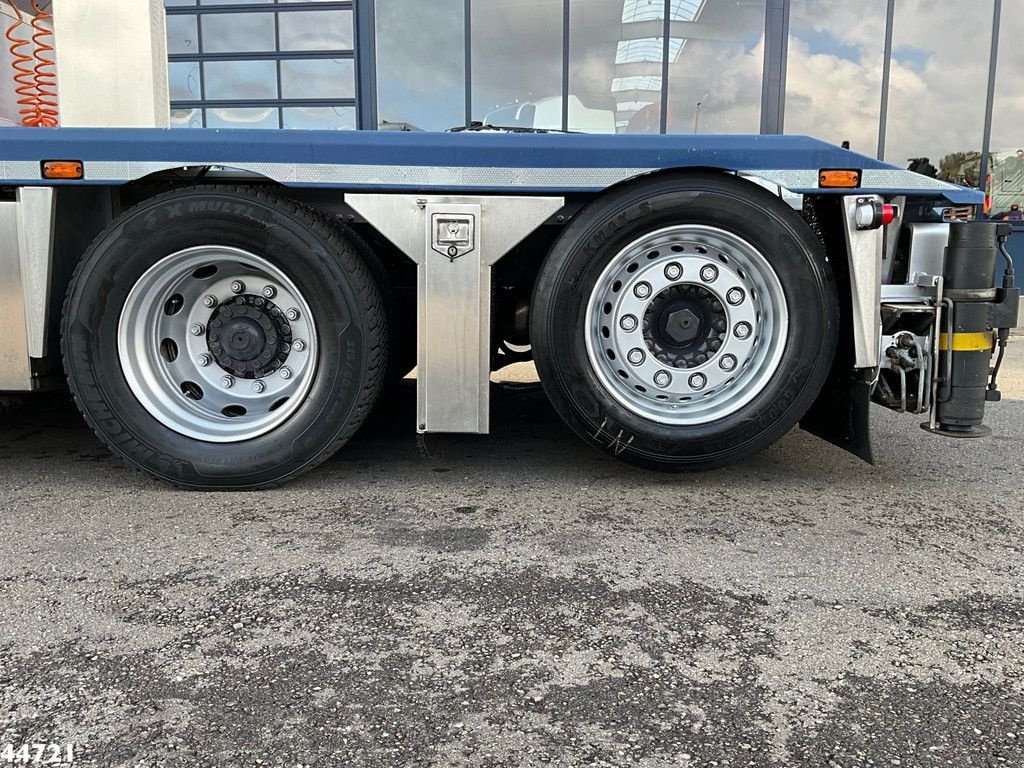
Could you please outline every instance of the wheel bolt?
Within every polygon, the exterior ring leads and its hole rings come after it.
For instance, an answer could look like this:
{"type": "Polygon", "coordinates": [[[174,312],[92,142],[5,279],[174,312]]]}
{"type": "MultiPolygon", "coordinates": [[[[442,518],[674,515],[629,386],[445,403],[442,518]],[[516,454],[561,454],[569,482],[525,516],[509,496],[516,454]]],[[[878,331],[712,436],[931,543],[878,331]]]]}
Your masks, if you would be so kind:
{"type": "Polygon", "coordinates": [[[292,344],[292,349],[297,352],[301,352],[305,350],[306,346],[305,342],[301,339],[296,339],[292,344]]]}
{"type": "Polygon", "coordinates": [[[292,371],[288,366],[280,368],[280,374],[283,379],[290,379],[292,376],[292,371]]]}
{"type": "Polygon", "coordinates": [[[217,306],[218,302],[217,298],[212,295],[206,295],[203,300],[203,304],[208,308],[212,308],[217,306]]]}
{"type": "Polygon", "coordinates": [[[285,314],[289,321],[297,321],[300,317],[300,313],[298,309],[293,307],[288,309],[285,314]]]}
{"type": "Polygon", "coordinates": [[[665,277],[670,280],[678,280],[681,276],[683,271],[681,265],[674,262],[667,265],[664,270],[665,277]]]}
{"type": "Polygon", "coordinates": [[[254,392],[258,394],[264,392],[266,388],[266,384],[261,380],[255,380],[252,384],[252,388],[254,392]]]}
{"type": "Polygon", "coordinates": [[[727,292],[726,299],[730,305],[737,305],[741,303],[745,296],[744,291],[739,288],[732,288],[727,292]]]}
{"type": "Polygon", "coordinates": [[[231,388],[234,383],[234,377],[230,375],[224,375],[220,381],[221,385],[225,388],[231,388]]]}
{"type": "Polygon", "coordinates": [[[734,333],[737,338],[742,339],[748,338],[751,332],[751,326],[745,322],[739,322],[734,328],[734,333]]]}
{"type": "Polygon", "coordinates": [[[230,288],[233,293],[238,294],[242,293],[245,289],[245,285],[242,281],[236,280],[231,283],[230,288]]]}
{"type": "Polygon", "coordinates": [[[264,287],[262,291],[262,295],[266,298],[271,299],[275,297],[277,292],[273,286],[268,285],[264,287]]]}
{"type": "Polygon", "coordinates": [[[198,365],[202,367],[208,367],[212,362],[212,355],[205,353],[203,353],[198,356],[197,361],[198,365]]]}
{"type": "Polygon", "coordinates": [[[699,390],[703,388],[706,383],[706,379],[704,375],[699,373],[695,373],[689,377],[689,384],[692,389],[699,390]]]}
{"type": "Polygon", "coordinates": [[[205,331],[204,325],[196,323],[191,326],[191,331],[192,335],[197,336],[201,336],[205,331]]]}
{"type": "Polygon", "coordinates": [[[637,298],[646,299],[651,293],[651,286],[645,282],[639,282],[634,288],[634,293],[637,298]]]}
{"type": "Polygon", "coordinates": [[[737,362],[736,358],[732,355],[726,355],[721,358],[719,365],[725,371],[730,371],[734,369],[737,362]]]}
{"type": "Polygon", "coordinates": [[[671,374],[668,372],[663,370],[657,372],[654,377],[654,382],[659,388],[664,388],[670,385],[672,380],[671,374]]]}
{"type": "Polygon", "coordinates": [[[718,278],[718,269],[714,266],[709,264],[701,268],[700,273],[701,279],[705,282],[712,282],[718,278]]]}
{"type": "Polygon", "coordinates": [[[627,358],[630,363],[634,365],[639,365],[645,360],[645,354],[640,348],[633,348],[627,353],[627,358]]]}
{"type": "Polygon", "coordinates": [[[638,324],[637,318],[632,315],[624,315],[620,321],[620,327],[625,331],[629,332],[633,331],[637,328],[638,324]]]}

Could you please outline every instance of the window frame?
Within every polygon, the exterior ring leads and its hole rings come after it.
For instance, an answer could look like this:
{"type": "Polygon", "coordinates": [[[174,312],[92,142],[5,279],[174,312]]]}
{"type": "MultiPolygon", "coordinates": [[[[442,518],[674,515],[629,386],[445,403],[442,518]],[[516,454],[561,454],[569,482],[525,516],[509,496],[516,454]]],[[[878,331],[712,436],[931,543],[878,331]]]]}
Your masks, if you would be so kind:
{"type": "Polygon", "coordinates": [[[332,107],[355,108],[357,116],[357,128],[363,128],[362,111],[359,107],[362,93],[360,58],[355,51],[361,50],[360,15],[356,6],[365,4],[365,0],[295,0],[287,2],[240,3],[199,5],[197,0],[193,0],[193,5],[164,6],[166,16],[196,16],[197,50],[193,52],[168,54],[168,63],[197,63],[199,67],[199,99],[171,99],[170,110],[200,110],[203,127],[207,127],[206,108],[276,108],[278,118],[278,129],[284,129],[284,109],[291,107],[332,107]],[[352,13],[353,49],[281,51],[280,14],[307,12],[312,11],[348,11],[352,13]],[[353,98],[282,98],[281,62],[290,60],[352,60],[354,68],[353,83],[353,98]],[[206,99],[205,62],[268,61],[274,62],[277,98],[251,99],[206,99]],[[272,14],[273,20],[275,50],[213,53],[204,51],[203,32],[203,17],[254,13],[272,14]]]}

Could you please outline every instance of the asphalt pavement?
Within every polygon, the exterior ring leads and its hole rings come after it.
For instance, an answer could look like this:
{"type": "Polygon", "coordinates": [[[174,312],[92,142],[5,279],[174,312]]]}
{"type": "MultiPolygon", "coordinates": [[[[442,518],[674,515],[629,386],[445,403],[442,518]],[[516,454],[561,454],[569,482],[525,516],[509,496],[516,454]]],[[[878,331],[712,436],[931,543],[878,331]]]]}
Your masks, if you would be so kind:
{"type": "Polygon", "coordinates": [[[120,465],[92,435],[63,396],[35,396],[0,419],[0,768],[25,756],[25,744],[73,745],[75,766],[713,766],[1023,766],[1024,741],[1024,337],[1015,336],[1007,363],[1003,401],[988,408],[993,437],[976,441],[941,439],[918,429],[919,417],[872,410],[877,463],[871,467],[799,430],[745,465],[707,474],[667,476],[635,470],[585,448],[555,417],[540,392],[528,388],[498,392],[490,437],[414,437],[412,389],[392,393],[373,421],[334,460],[298,481],[270,492],[209,494],[172,490],[120,465]]]}

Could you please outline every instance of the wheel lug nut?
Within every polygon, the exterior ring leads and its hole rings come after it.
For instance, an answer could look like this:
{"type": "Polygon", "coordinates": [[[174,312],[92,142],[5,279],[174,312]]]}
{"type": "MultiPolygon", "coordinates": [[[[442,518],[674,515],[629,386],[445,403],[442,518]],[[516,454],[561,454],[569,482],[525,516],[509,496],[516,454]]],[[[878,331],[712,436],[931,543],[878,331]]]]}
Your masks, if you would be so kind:
{"type": "Polygon", "coordinates": [[[732,288],[727,292],[726,299],[730,305],[737,305],[741,303],[745,296],[744,291],[739,288],[732,288]]]}
{"type": "Polygon", "coordinates": [[[284,379],[290,379],[292,376],[292,370],[288,367],[282,367],[280,370],[280,376],[284,379]]]}
{"type": "Polygon", "coordinates": [[[198,365],[202,367],[208,367],[212,362],[212,355],[205,353],[203,353],[198,356],[197,361],[198,365]]]}
{"type": "Polygon", "coordinates": [[[231,283],[230,288],[233,293],[238,294],[242,293],[245,289],[245,285],[242,281],[236,280],[231,283]]]}
{"type": "Polygon", "coordinates": [[[736,358],[732,355],[724,355],[720,361],[719,365],[722,369],[726,371],[730,371],[734,369],[737,362],[736,358]]]}
{"type": "Polygon", "coordinates": [[[723,332],[726,330],[726,323],[724,319],[719,319],[714,323],[714,327],[716,331],[723,332]]]}
{"type": "Polygon", "coordinates": [[[665,277],[670,280],[678,280],[682,275],[682,267],[677,263],[673,262],[665,266],[664,273],[665,277]]]}
{"type": "Polygon", "coordinates": [[[261,380],[255,380],[252,384],[252,388],[254,392],[258,394],[264,392],[266,388],[266,384],[261,380]]]}
{"type": "Polygon", "coordinates": [[[659,388],[664,388],[670,385],[672,380],[671,374],[668,372],[663,370],[657,372],[654,377],[654,382],[659,388]]]}
{"type": "Polygon", "coordinates": [[[638,324],[636,316],[631,315],[624,315],[620,321],[620,327],[625,331],[630,332],[636,330],[638,324]]]}
{"type": "Polygon", "coordinates": [[[627,353],[627,358],[630,363],[634,365],[639,365],[645,360],[645,354],[640,348],[633,348],[627,353]]]}
{"type": "Polygon", "coordinates": [[[298,309],[293,307],[288,309],[285,314],[289,321],[297,321],[300,317],[300,313],[298,309]]]}
{"type": "Polygon", "coordinates": [[[264,287],[262,291],[262,295],[266,298],[271,299],[275,297],[277,292],[273,286],[268,285],[264,287]]]}
{"type": "Polygon", "coordinates": [[[217,298],[212,295],[206,295],[203,300],[203,304],[208,308],[212,308],[217,306],[218,302],[217,298]]]}
{"type": "Polygon", "coordinates": [[[220,381],[221,385],[225,388],[231,388],[234,383],[234,377],[230,375],[224,375],[220,381]]]}
{"type": "Polygon", "coordinates": [[[689,377],[689,384],[692,389],[699,390],[703,388],[706,383],[706,379],[704,375],[699,373],[695,373],[689,377]]]}
{"type": "Polygon", "coordinates": [[[746,339],[751,334],[751,326],[745,322],[740,322],[735,326],[734,331],[735,336],[740,339],[746,339]]]}
{"type": "Polygon", "coordinates": [[[292,344],[292,349],[297,352],[301,352],[307,347],[304,341],[300,339],[296,339],[292,344]]]}
{"type": "Polygon", "coordinates": [[[645,299],[651,295],[651,286],[645,282],[639,282],[634,288],[634,293],[637,298],[645,299]]]}
{"type": "Polygon", "coordinates": [[[702,267],[699,274],[701,279],[705,282],[713,282],[718,276],[718,269],[713,265],[708,264],[702,267]]]}
{"type": "Polygon", "coordinates": [[[191,326],[190,332],[195,336],[201,336],[205,331],[204,325],[196,323],[191,326]]]}
{"type": "Polygon", "coordinates": [[[709,348],[713,351],[717,352],[721,348],[722,344],[721,340],[716,339],[712,339],[709,343],[709,348]]]}

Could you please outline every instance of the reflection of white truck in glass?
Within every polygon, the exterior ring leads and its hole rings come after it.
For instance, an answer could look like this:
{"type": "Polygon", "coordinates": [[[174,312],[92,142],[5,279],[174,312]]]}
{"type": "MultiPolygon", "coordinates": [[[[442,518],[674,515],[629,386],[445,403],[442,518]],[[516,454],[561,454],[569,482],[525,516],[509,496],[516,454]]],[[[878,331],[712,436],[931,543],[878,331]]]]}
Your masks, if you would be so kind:
{"type": "MultiPolygon", "coordinates": [[[[113,452],[154,476],[191,488],[262,487],[290,479],[329,458],[363,424],[387,382],[417,369],[417,432],[487,433],[491,372],[505,363],[532,358],[555,410],[584,441],[625,461],[661,470],[707,468],[744,460],[798,424],[870,461],[868,402],[926,415],[925,427],[944,436],[981,436],[985,403],[998,399],[997,364],[1018,310],[1012,275],[996,280],[1003,233],[997,224],[975,221],[983,195],[804,137],[608,135],[481,131],[455,133],[252,131],[8,127],[0,136],[0,393],[28,392],[68,384],[86,419],[113,452]]],[[[513,119],[548,128],[556,106],[542,102],[514,107],[513,119]]],[[[85,108],[127,103],[141,91],[137,72],[118,95],[81,98],[85,108]]],[[[612,128],[612,115],[579,107],[573,121],[612,128]]]]}
{"type": "MultiPolygon", "coordinates": [[[[562,126],[562,99],[553,97],[538,100],[521,102],[494,110],[486,114],[483,121],[484,125],[558,131],[562,126]]],[[[615,113],[609,110],[587,108],[576,95],[569,95],[567,102],[568,125],[576,132],[612,134],[616,132],[615,113]]]]}

